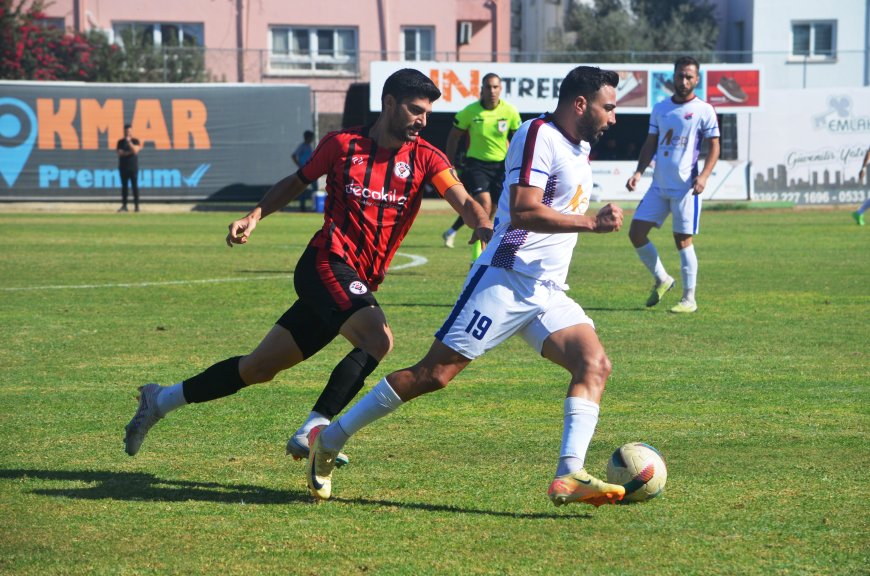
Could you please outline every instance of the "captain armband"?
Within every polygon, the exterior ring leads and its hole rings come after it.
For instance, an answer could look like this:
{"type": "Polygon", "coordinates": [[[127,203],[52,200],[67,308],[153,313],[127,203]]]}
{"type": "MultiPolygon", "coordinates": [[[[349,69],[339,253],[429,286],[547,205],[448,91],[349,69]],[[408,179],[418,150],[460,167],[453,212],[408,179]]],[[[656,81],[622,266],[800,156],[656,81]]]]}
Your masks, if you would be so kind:
{"type": "Polygon", "coordinates": [[[461,183],[453,167],[444,170],[437,174],[432,178],[431,182],[441,196],[443,197],[447,190],[456,185],[461,183]]]}

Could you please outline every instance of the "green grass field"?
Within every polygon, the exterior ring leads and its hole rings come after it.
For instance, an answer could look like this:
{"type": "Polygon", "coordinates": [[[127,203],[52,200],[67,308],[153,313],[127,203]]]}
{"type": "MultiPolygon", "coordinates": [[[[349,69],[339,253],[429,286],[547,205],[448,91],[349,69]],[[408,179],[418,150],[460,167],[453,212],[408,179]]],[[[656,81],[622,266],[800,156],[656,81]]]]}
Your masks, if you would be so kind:
{"type": "MultiPolygon", "coordinates": [[[[226,357],[249,352],[294,298],[289,272],[319,222],[317,215],[279,214],[262,221],[250,244],[230,250],[223,244],[227,225],[237,213],[115,214],[0,214],[6,240],[0,264],[0,573],[20,575],[73,574],[387,574],[804,575],[870,573],[870,404],[868,359],[870,295],[870,231],[856,227],[845,211],[708,210],[696,243],[700,264],[697,314],[679,318],[665,311],[678,297],[676,288],[660,309],[643,308],[651,282],[623,232],[605,236],[581,235],[570,276],[571,294],[592,315],[614,367],[587,462],[590,472],[602,474],[611,450],[627,441],[645,441],[662,450],[670,469],[665,494],[644,505],[553,508],[545,494],[558,456],[567,375],[514,339],[472,364],[446,391],[421,398],[359,433],[347,447],[352,464],[334,475],[334,500],[316,506],[306,492],[302,464],[284,457],[284,442],[312,407],[332,367],[350,348],[339,340],[308,362],[231,398],[181,409],[156,425],[135,459],[123,453],[123,429],[135,409],[135,387],[148,381],[172,384],[226,357]]],[[[397,267],[423,255],[429,262],[393,271],[377,295],[394,329],[395,349],[367,382],[418,360],[449,311],[467,271],[468,250],[442,248],[440,233],[452,220],[450,213],[426,210],[393,262],[397,267]]],[[[668,231],[653,234],[670,274],[679,276],[679,261],[668,231]]]]}

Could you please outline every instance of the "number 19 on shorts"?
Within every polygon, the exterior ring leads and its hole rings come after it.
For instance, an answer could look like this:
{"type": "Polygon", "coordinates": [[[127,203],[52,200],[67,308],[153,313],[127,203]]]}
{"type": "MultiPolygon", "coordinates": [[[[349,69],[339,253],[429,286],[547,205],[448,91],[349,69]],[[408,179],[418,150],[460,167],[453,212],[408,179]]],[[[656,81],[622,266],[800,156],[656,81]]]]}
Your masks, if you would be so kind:
{"type": "Polygon", "coordinates": [[[488,330],[492,324],[491,318],[481,314],[478,310],[474,310],[472,319],[466,327],[465,332],[470,334],[478,340],[482,340],[488,330]]]}

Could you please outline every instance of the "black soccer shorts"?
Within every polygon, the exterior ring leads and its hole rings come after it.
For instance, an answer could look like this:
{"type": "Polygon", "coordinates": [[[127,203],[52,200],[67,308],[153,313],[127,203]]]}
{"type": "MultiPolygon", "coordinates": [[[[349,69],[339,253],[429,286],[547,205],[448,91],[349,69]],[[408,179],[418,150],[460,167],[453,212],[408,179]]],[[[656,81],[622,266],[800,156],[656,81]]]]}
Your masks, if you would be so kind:
{"type": "Polygon", "coordinates": [[[461,179],[468,192],[473,196],[483,192],[489,192],[493,205],[497,205],[502,189],[505,177],[504,162],[486,162],[472,158],[466,158],[464,170],[463,168],[461,179]]]}
{"type": "Polygon", "coordinates": [[[277,324],[289,330],[305,358],[309,358],[330,343],[339,333],[340,327],[357,311],[368,306],[379,306],[367,283],[361,279],[355,270],[339,257],[324,250],[308,246],[298,261],[294,274],[294,286],[299,299],[277,320],[277,324]]]}

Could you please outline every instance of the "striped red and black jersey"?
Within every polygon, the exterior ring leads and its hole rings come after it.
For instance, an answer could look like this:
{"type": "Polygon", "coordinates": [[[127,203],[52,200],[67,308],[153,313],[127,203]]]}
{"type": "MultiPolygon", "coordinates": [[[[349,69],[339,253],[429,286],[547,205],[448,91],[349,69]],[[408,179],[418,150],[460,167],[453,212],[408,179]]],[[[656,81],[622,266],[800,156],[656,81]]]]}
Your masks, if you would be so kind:
{"type": "Polygon", "coordinates": [[[307,184],[325,175],[327,196],[324,209],[324,224],[308,245],[326,250],[344,259],[374,291],[382,281],[392,258],[409,230],[421,206],[424,183],[430,182],[442,197],[449,187],[458,181],[445,154],[421,138],[405,143],[397,150],[381,148],[368,136],[370,127],[359,127],[330,133],[322,139],[309,160],[296,174],[307,184]]]}

